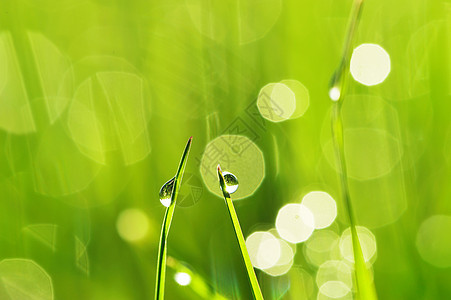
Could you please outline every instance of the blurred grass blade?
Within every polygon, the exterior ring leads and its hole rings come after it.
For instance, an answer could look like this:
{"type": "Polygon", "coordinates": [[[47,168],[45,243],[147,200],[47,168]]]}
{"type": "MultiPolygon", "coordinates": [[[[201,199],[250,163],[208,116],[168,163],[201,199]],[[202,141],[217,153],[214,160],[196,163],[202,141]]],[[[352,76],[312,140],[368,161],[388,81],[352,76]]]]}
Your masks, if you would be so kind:
{"type": "Polygon", "coordinates": [[[351,11],[350,16],[347,33],[342,55],[339,66],[335,71],[330,81],[329,90],[329,94],[333,101],[340,101],[344,94],[346,86],[345,85],[346,81],[344,79],[348,72],[349,68],[350,61],[352,53],[352,46],[354,42],[356,30],[358,26],[363,6],[363,0],[355,0],[351,11]],[[334,90],[339,93],[335,96],[332,95],[334,90]]]}
{"type": "Polygon", "coordinates": [[[213,291],[211,287],[202,276],[194,272],[188,267],[183,263],[173,257],[169,256],[167,260],[167,265],[175,271],[188,274],[191,278],[191,282],[189,283],[189,287],[202,299],[222,300],[226,300],[227,298],[213,291]]]}
{"type": "Polygon", "coordinates": [[[342,102],[335,102],[332,113],[332,129],[334,140],[334,146],[336,158],[338,162],[338,172],[340,175],[340,179],[342,194],[346,210],[348,213],[350,223],[353,253],[355,264],[355,270],[359,299],[366,300],[373,300],[377,299],[377,296],[373,281],[365,262],[359,239],[358,238],[356,227],[356,222],[353,210],[349,191],[349,187],[347,177],[347,170],[344,152],[344,140],[342,118],[341,113],[341,108],[342,102]]]}
{"type": "Polygon", "coordinates": [[[251,284],[252,292],[255,299],[260,300],[264,299],[254,270],[246,247],[245,242],[236,212],[233,205],[229,192],[227,192],[225,180],[220,167],[218,164],[218,176],[221,189],[223,193],[227,208],[234,227],[235,234],[238,241],[241,252],[246,268],[249,280],[251,284]]]}
{"type": "Polygon", "coordinates": [[[187,143],[181,158],[176,174],[174,178],[174,184],[172,193],[171,198],[171,203],[166,210],[162,225],[162,228],[160,237],[158,257],[157,264],[157,270],[155,292],[155,299],[158,300],[164,299],[164,291],[165,279],[166,267],[167,245],[167,239],[174,211],[179,188],[180,187],[184,171],[190,148],[191,147],[192,137],[190,137],[187,143]]]}
{"type": "Polygon", "coordinates": [[[331,117],[333,141],[336,159],[338,163],[338,172],[340,175],[341,188],[346,210],[348,213],[350,223],[353,253],[355,264],[355,273],[357,284],[357,291],[358,299],[365,300],[377,300],[377,295],[373,280],[369,270],[366,265],[356,228],[356,222],[351,201],[347,176],[347,167],[344,152],[344,134],[341,110],[343,103],[343,97],[345,93],[352,47],[356,31],[362,8],[363,0],[355,0],[351,13],[342,59],[338,68],[332,77],[330,87],[330,96],[333,101],[336,101],[333,106],[331,117]],[[337,90],[339,95],[333,96],[332,89],[337,90]]]}

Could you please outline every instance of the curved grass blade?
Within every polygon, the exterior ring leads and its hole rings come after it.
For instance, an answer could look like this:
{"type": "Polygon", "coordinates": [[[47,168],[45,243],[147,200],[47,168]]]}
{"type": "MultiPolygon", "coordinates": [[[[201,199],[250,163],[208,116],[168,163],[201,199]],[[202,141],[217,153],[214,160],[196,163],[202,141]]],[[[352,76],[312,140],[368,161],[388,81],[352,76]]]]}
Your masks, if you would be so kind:
{"type": "Polygon", "coordinates": [[[167,246],[167,239],[175,207],[176,201],[181,183],[187,159],[191,145],[192,137],[190,137],[187,143],[181,158],[174,180],[173,190],[171,196],[171,203],[166,210],[162,225],[162,228],[160,237],[158,257],[157,264],[157,270],[155,292],[155,300],[160,300],[164,299],[164,292],[165,278],[166,268],[167,246]]]}
{"type": "Polygon", "coordinates": [[[234,227],[235,234],[237,239],[246,268],[248,276],[251,286],[254,299],[258,300],[262,300],[264,299],[254,270],[251,261],[245,244],[245,240],[240,226],[238,218],[231,199],[230,194],[226,191],[225,180],[222,171],[219,164],[217,170],[220,185],[232,223],[234,227]]]}
{"type": "Polygon", "coordinates": [[[341,112],[343,102],[343,98],[347,85],[347,78],[351,55],[351,51],[363,4],[363,0],[355,0],[352,10],[343,55],[340,64],[338,68],[332,77],[329,94],[332,100],[336,101],[333,106],[331,117],[333,141],[336,159],[338,163],[338,172],[340,175],[341,188],[346,210],[348,213],[351,231],[352,244],[355,264],[355,273],[357,284],[357,290],[358,298],[362,300],[376,300],[377,296],[376,291],[372,277],[364,259],[362,250],[356,228],[356,221],[353,210],[350,195],[347,174],[347,167],[344,152],[344,141],[343,122],[341,112]]]}
{"type": "Polygon", "coordinates": [[[352,45],[354,44],[355,34],[356,30],[358,26],[363,6],[363,0],[355,0],[351,11],[350,16],[347,33],[342,56],[340,63],[338,67],[335,71],[330,81],[329,90],[329,95],[333,101],[340,101],[344,94],[346,88],[345,84],[346,82],[345,78],[348,73],[349,69],[350,61],[352,53],[352,45]]]}

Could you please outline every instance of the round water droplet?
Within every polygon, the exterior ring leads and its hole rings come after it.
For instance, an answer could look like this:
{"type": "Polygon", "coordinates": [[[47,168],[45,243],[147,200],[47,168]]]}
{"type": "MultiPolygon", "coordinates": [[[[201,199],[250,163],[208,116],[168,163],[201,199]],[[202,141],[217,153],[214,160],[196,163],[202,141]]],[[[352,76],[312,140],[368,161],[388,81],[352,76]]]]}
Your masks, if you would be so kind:
{"type": "Polygon", "coordinates": [[[233,174],[229,172],[223,172],[223,176],[225,181],[226,187],[226,191],[230,194],[234,193],[238,188],[238,181],[237,177],[233,174]]]}
{"type": "Polygon", "coordinates": [[[162,186],[159,193],[160,202],[166,207],[169,207],[171,203],[172,192],[174,187],[174,183],[175,177],[173,177],[162,186]]]}

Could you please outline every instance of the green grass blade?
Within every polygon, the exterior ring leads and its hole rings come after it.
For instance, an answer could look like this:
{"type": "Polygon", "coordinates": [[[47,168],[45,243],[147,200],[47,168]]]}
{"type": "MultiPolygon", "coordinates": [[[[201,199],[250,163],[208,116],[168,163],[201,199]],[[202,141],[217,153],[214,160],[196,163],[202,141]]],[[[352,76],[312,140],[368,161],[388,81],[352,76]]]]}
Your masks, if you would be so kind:
{"type": "Polygon", "coordinates": [[[166,210],[162,225],[161,235],[160,236],[159,249],[157,263],[157,270],[155,292],[155,300],[160,300],[164,299],[164,294],[165,278],[166,268],[167,246],[167,238],[172,220],[179,189],[182,179],[187,159],[191,145],[192,141],[192,137],[190,137],[187,143],[181,158],[175,177],[173,190],[171,196],[171,204],[166,210]]]}
{"type": "Polygon", "coordinates": [[[218,293],[216,293],[203,277],[199,274],[193,271],[177,259],[173,257],[169,256],[166,264],[176,272],[180,272],[187,273],[191,277],[191,281],[188,286],[194,292],[199,296],[199,299],[223,300],[227,300],[227,298],[218,293]]]}
{"type": "Polygon", "coordinates": [[[346,91],[348,74],[351,55],[351,51],[355,35],[362,9],[363,0],[355,0],[351,13],[342,59],[338,68],[331,79],[330,89],[334,88],[338,89],[339,93],[337,98],[332,100],[336,101],[333,106],[331,118],[333,141],[336,159],[338,164],[342,194],[344,200],[345,208],[348,214],[349,218],[355,266],[355,273],[357,285],[357,295],[360,300],[377,300],[377,295],[373,280],[369,270],[365,262],[362,250],[356,228],[356,221],[352,206],[347,175],[347,167],[344,152],[344,142],[343,122],[341,113],[341,109],[343,104],[343,97],[346,91]]]}
{"type": "Polygon", "coordinates": [[[347,170],[344,152],[344,142],[343,127],[341,113],[341,106],[342,102],[335,102],[332,113],[332,129],[334,140],[334,145],[335,153],[338,164],[342,194],[344,200],[345,208],[348,213],[350,224],[352,243],[355,265],[355,273],[357,284],[359,299],[366,300],[376,300],[377,296],[373,281],[364,259],[356,228],[356,222],[352,206],[347,176],[347,170]]]}
{"type": "Polygon", "coordinates": [[[231,199],[230,194],[226,191],[225,181],[220,167],[218,164],[218,176],[221,189],[223,193],[226,204],[234,229],[235,233],[241,252],[246,268],[248,276],[251,286],[254,299],[260,300],[264,299],[253,267],[245,244],[245,240],[240,226],[238,218],[231,199]]]}
{"type": "Polygon", "coordinates": [[[331,79],[329,89],[335,88],[339,91],[339,95],[337,99],[332,99],[335,101],[340,101],[344,94],[346,86],[345,85],[346,81],[345,78],[348,73],[350,61],[352,53],[352,46],[354,43],[355,35],[359,22],[363,6],[363,0],[355,0],[351,11],[350,16],[346,38],[340,63],[338,67],[334,73],[331,79]]]}

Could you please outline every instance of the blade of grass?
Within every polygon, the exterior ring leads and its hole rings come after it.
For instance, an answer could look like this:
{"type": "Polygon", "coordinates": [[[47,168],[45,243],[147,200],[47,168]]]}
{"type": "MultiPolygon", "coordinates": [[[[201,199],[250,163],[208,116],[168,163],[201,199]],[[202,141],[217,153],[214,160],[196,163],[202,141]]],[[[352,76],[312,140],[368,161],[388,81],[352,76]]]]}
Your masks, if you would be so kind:
{"type": "Polygon", "coordinates": [[[182,179],[187,159],[191,145],[192,137],[190,137],[187,143],[181,158],[174,180],[173,190],[171,196],[171,203],[167,209],[164,216],[160,238],[159,247],[158,257],[157,262],[157,270],[155,292],[155,300],[160,300],[164,299],[164,292],[165,278],[166,268],[167,246],[167,239],[170,227],[172,220],[179,189],[182,179]]]}
{"type": "Polygon", "coordinates": [[[351,51],[355,35],[362,9],[363,0],[355,0],[351,13],[347,36],[344,47],[343,55],[339,66],[331,79],[330,92],[330,96],[334,102],[331,117],[332,132],[335,154],[339,170],[342,195],[349,218],[355,266],[355,273],[357,285],[357,294],[359,299],[366,300],[377,300],[376,290],[369,270],[366,265],[356,228],[356,221],[352,206],[347,175],[347,168],[344,151],[344,142],[343,122],[341,112],[343,103],[343,99],[347,86],[347,77],[349,69],[350,59],[352,54],[351,51]],[[334,89],[339,93],[334,97],[331,90],[334,89]]]}
{"type": "Polygon", "coordinates": [[[346,210],[348,213],[350,224],[352,244],[355,264],[355,274],[357,283],[359,299],[366,300],[373,300],[377,299],[377,296],[373,281],[364,259],[356,228],[356,222],[351,201],[347,176],[347,172],[346,163],[344,155],[344,141],[342,119],[340,112],[341,107],[341,103],[339,102],[334,104],[332,115],[332,124],[334,136],[335,153],[338,163],[342,193],[342,196],[344,200],[346,210]]]}
{"type": "Polygon", "coordinates": [[[202,299],[221,300],[227,300],[227,298],[215,292],[202,276],[194,272],[186,266],[181,262],[173,257],[169,256],[167,261],[167,265],[175,271],[180,272],[187,273],[191,277],[191,281],[188,286],[202,299]]]}
{"type": "Polygon", "coordinates": [[[331,79],[330,84],[330,90],[335,89],[339,92],[336,98],[331,99],[338,102],[342,100],[346,87],[345,83],[347,82],[345,79],[346,75],[348,74],[352,52],[352,46],[354,43],[355,35],[359,22],[363,6],[363,0],[355,0],[351,11],[350,16],[347,33],[342,55],[339,66],[335,71],[331,79]]]}
{"type": "Polygon", "coordinates": [[[235,210],[229,193],[227,192],[225,184],[225,180],[220,167],[219,164],[217,170],[220,185],[226,204],[234,229],[235,233],[241,252],[246,268],[248,276],[251,286],[254,299],[260,300],[264,299],[253,267],[245,244],[245,240],[241,229],[237,215],[235,210]]]}

